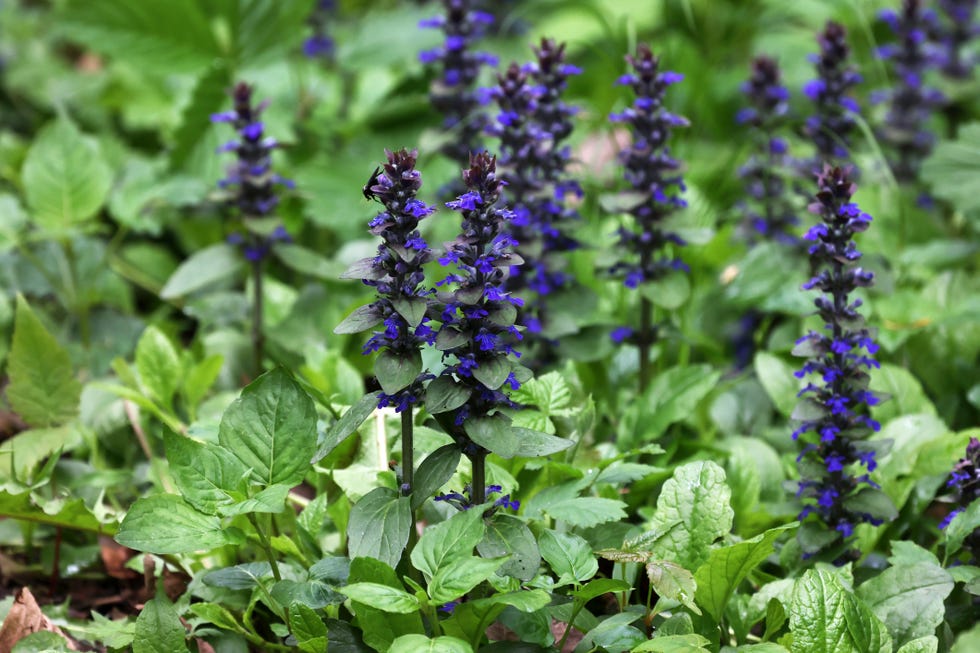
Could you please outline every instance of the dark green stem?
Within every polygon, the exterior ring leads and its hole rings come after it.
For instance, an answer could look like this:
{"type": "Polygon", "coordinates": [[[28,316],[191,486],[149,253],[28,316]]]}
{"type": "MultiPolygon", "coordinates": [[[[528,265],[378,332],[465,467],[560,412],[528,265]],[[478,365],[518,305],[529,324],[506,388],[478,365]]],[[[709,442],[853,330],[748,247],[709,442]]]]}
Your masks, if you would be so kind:
{"type": "Polygon", "coordinates": [[[254,513],[248,513],[248,518],[254,529],[260,541],[262,547],[270,564],[274,579],[278,582],[282,579],[276,558],[270,542],[265,532],[260,526],[257,518],[254,513]]]}
{"type": "Polygon", "coordinates": [[[408,408],[401,413],[401,442],[402,464],[402,476],[403,494],[407,495],[412,492],[414,485],[414,460],[413,437],[413,412],[411,408],[408,408]]]}
{"type": "Polygon", "coordinates": [[[471,504],[475,505],[480,505],[486,502],[486,474],[485,461],[487,452],[481,449],[476,453],[469,456],[472,466],[471,504]]]}

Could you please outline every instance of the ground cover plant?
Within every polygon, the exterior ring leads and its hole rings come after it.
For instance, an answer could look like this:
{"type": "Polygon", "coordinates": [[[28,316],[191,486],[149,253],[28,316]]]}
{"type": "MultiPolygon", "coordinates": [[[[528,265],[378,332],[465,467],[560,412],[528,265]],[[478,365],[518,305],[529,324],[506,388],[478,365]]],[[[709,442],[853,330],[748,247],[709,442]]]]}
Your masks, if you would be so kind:
{"type": "Polygon", "coordinates": [[[156,652],[782,652],[969,653],[980,649],[980,82],[976,73],[980,11],[971,0],[802,0],[531,1],[1,0],[0,28],[0,653],[74,650],[156,652]]]}

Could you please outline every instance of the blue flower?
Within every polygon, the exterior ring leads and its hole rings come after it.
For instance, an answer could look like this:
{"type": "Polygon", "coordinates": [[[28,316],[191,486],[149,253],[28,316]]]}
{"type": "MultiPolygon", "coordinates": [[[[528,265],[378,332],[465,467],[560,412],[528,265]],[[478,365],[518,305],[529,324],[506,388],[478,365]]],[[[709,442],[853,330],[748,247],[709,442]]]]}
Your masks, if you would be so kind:
{"type": "Polygon", "coordinates": [[[937,4],[942,12],[944,20],[937,26],[937,38],[939,45],[937,60],[943,74],[952,79],[964,80],[973,78],[977,55],[969,50],[970,42],[974,40],[980,29],[974,17],[978,4],[977,0],[939,0],[937,4]]]}

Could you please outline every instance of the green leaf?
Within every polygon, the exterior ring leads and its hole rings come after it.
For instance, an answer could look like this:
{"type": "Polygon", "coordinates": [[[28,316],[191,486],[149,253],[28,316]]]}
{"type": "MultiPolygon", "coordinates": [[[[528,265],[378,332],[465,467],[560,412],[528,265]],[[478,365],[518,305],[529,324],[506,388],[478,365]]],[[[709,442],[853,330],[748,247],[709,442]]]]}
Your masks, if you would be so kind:
{"type": "Polygon", "coordinates": [[[51,457],[61,451],[65,451],[82,443],[82,435],[78,429],[70,425],[47,429],[31,429],[21,432],[0,444],[0,486],[8,479],[21,479],[26,483],[36,484],[45,478],[38,468],[48,458],[47,466],[53,464],[51,457]]]}
{"type": "Polygon", "coordinates": [[[916,639],[932,634],[942,622],[945,615],[944,600],[954,589],[954,581],[948,572],[936,564],[923,562],[890,567],[857,588],[857,594],[885,624],[896,645],[902,645],[916,639]]]}
{"type": "Polygon", "coordinates": [[[920,638],[908,642],[896,650],[896,653],[937,653],[939,642],[937,636],[932,635],[920,638]]]}
{"type": "Polygon", "coordinates": [[[210,64],[213,59],[222,55],[222,51],[210,27],[210,21],[202,4],[193,0],[142,0],[137,3],[121,3],[115,0],[71,0],[67,12],[59,19],[60,27],[71,39],[85,44],[102,53],[122,59],[137,67],[165,74],[196,71],[210,64]]]}
{"type": "Polygon", "coordinates": [[[167,336],[156,327],[151,325],[144,332],[137,345],[135,355],[135,364],[143,386],[149,396],[163,406],[169,407],[180,380],[181,366],[177,353],[167,336]]]}
{"type": "Polygon", "coordinates": [[[601,524],[626,518],[625,503],[618,500],[594,497],[577,497],[555,502],[543,509],[554,519],[563,521],[572,526],[587,528],[601,524]]]}
{"type": "Polygon", "coordinates": [[[305,653],[321,653],[327,649],[327,628],[320,616],[313,609],[302,603],[297,602],[290,605],[288,614],[290,631],[297,641],[297,646],[305,653]]]}
{"type": "Polygon", "coordinates": [[[13,494],[6,491],[0,491],[0,517],[62,527],[71,530],[79,530],[102,534],[111,534],[115,531],[114,524],[103,524],[86,506],[81,498],[48,500],[42,503],[28,492],[13,494]]]}
{"type": "Polygon", "coordinates": [[[171,171],[178,172],[203,181],[212,188],[221,175],[226,164],[216,152],[224,137],[220,135],[218,126],[212,124],[210,116],[230,107],[232,102],[228,92],[233,82],[229,68],[220,61],[213,61],[192,71],[199,75],[187,104],[182,109],[179,124],[173,135],[173,145],[169,154],[168,165],[171,171]]]}
{"type": "Polygon", "coordinates": [[[681,273],[672,273],[658,280],[641,284],[639,289],[642,295],[656,305],[669,310],[677,309],[687,301],[691,293],[690,281],[687,274],[681,273]]]}
{"type": "Polygon", "coordinates": [[[651,586],[661,598],[677,601],[698,615],[702,614],[694,601],[695,595],[698,585],[693,574],[688,570],[675,563],[665,560],[649,561],[645,567],[651,586]]]}
{"type": "Polygon", "coordinates": [[[376,392],[365,395],[353,405],[336,421],[326,431],[323,442],[319,446],[313,460],[318,461],[328,454],[345,439],[357,430],[361,425],[375,410],[378,402],[376,392]]]}
{"type": "Polygon", "coordinates": [[[850,511],[861,514],[870,514],[873,518],[885,521],[892,521],[897,518],[898,512],[891,500],[883,491],[871,488],[864,488],[855,494],[845,499],[844,506],[850,511]]]}
{"type": "Polygon", "coordinates": [[[743,580],[774,551],[774,543],[784,532],[796,527],[795,523],[769,530],[749,540],[711,551],[709,558],[696,572],[697,586],[696,600],[717,622],[721,622],[729,600],[743,580]]]}
{"type": "Polygon", "coordinates": [[[673,561],[688,569],[696,569],[708,559],[711,544],[731,531],[734,514],[730,506],[731,492],[725,481],[725,471],[712,461],[696,461],[677,468],[672,477],[665,482],[657,503],[657,508],[649,527],[652,531],[665,534],[653,544],[652,550],[656,557],[673,561]]]}
{"type": "Polygon", "coordinates": [[[600,578],[588,582],[579,589],[572,593],[575,601],[583,605],[593,599],[608,593],[627,591],[631,589],[631,585],[626,581],[615,579],[600,578]]]}
{"type": "Polygon", "coordinates": [[[407,387],[414,382],[422,370],[422,361],[420,351],[415,351],[404,353],[399,353],[389,350],[385,350],[375,359],[374,372],[385,393],[393,394],[407,387]]]}
{"type": "Polygon", "coordinates": [[[429,498],[433,496],[443,485],[449,481],[457,470],[461,454],[459,446],[455,444],[449,444],[441,447],[426,457],[419,466],[415,473],[411,499],[412,509],[417,509],[429,498]]]}
{"type": "Polygon", "coordinates": [[[195,615],[216,626],[223,629],[241,633],[247,632],[237,621],[233,614],[223,606],[213,603],[194,603],[189,606],[189,610],[195,615]]]}
{"type": "Polygon", "coordinates": [[[211,549],[228,544],[242,544],[242,538],[237,536],[237,531],[223,527],[219,518],[199,512],[177,495],[164,494],[136,500],[124,518],[116,537],[117,542],[132,549],[157,554],[184,553],[211,549]]]}
{"type": "Polygon", "coordinates": [[[377,307],[371,304],[361,306],[356,309],[339,324],[334,329],[334,333],[339,335],[348,334],[356,334],[370,329],[382,321],[382,313],[377,307]]]}
{"type": "MultiPolygon", "coordinates": [[[[385,612],[356,601],[352,601],[352,606],[357,618],[358,626],[363,634],[364,642],[377,651],[386,651],[397,636],[412,633],[421,634],[425,632],[419,611],[403,614],[385,612]]],[[[369,582],[382,584],[400,591],[404,588],[392,568],[379,560],[362,557],[351,560],[348,583],[369,582]]],[[[331,641],[329,645],[331,651],[335,651],[332,637],[338,622],[330,621],[328,625],[331,641]]]]}
{"type": "MultiPolygon", "coordinates": [[[[228,505],[219,506],[219,514],[226,517],[252,513],[282,513],[285,509],[285,503],[292,485],[275,484],[265,488],[250,498],[228,505]]],[[[288,540],[291,546],[295,547],[292,540],[288,540]]]]}
{"type": "Polygon", "coordinates": [[[414,596],[402,590],[381,584],[369,582],[357,582],[338,588],[338,590],[353,600],[382,611],[402,614],[406,614],[418,611],[420,606],[418,599],[414,596]]]}
{"type": "Polygon", "coordinates": [[[481,556],[489,558],[508,556],[510,557],[498,571],[499,575],[509,576],[524,581],[530,580],[537,574],[541,559],[538,545],[533,534],[527,525],[520,518],[504,513],[495,513],[486,524],[485,538],[476,546],[481,556]]]}
{"type": "Polygon", "coordinates": [[[793,636],[791,651],[795,653],[890,653],[891,641],[883,624],[854,594],[844,588],[838,575],[821,569],[810,569],[796,583],[789,608],[790,626],[793,636]]]}
{"type": "Polygon", "coordinates": [[[64,636],[52,631],[41,630],[36,632],[31,633],[21,638],[9,649],[10,653],[70,653],[74,648],[68,648],[68,641],[64,636]]]}
{"type": "Polygon", "coordinates": [[[33,426],[50,426],[67,422],[77,414],[81,391],[81,386],[74,376],[68,354],[48,332],[22,296],[18,295],[13,339],[7,365],[10,382],[6,389],[6,394],[11,405],[24,421],[33,426]]]}
{"type": "Polygon", "coordinates": [[[170,467],[170,471],[178,488],[185,499],[198,510],[210,514],[217,514],[218,508],[234,501],[229,494],[241,490],[242,482],[248,470],[238,459],[223,448],[210,443],[199,442],[189,437],[175,434],[166,428],[163,433],[165,450],[170,467]]]}
{"type": "Polygon", "coordinates": [[[675,367],[657,375],[645,395],[645,399],[649,402],[645,415],[644,432],[651,438],[658,436],[664,432],[669,425],[683,420],[690,416],[702,399],[706,397],[716,385],[721,374],[708,365],[695,365],[675,367]]]}
{"type": "Polygon", "coordinates": [[[182,392],[188,405],[196,408],[203,399],[220,374],[224,360],[223,356],[217,354],[206,357],[189,369],[184,380],[182,392]]]}
{"type": "Polygon", "coordinates": [[[420,297],[413,297],[411,298],[403,297],[392,300],[392,305],[398,314],[406,320],[410,327],[414,328],[418,326],[425,315],[427,307],[427,303],[425,299],[420,297]]]}
{"type": "Polygon", "coordinates": [[[754,358],[754,368],[759,381],[776,407],[782,415],[788,417],[792,412],[798,401],[797,394],[800,388],[799,380],[794,375],[794,369],[780,358],[766,352],[759,351],[754,358]]]}
{"type": "Polygon", "coordinates": [[[472,647],[466,642],[458,638],[447,636],[440,636],[431,639],[423,635],[410,634],[398,637],[393,642],[387,653],[473,653],[472,647]]]}
{"type": "Polygon", "coordinates": [[[569,448],[574,444],[573,440],[554,436],[540,431],[516,426],[512,426],[511,429],[517,438],[517,446],[516,457],[541,457],[550,455],[569,448]]]}
{"type": "Polygon", "coordinates": [[[463,425],[466,433],[472,441],[503,458],[511,458],[516,455],[519,445],[517,436],[509,420],[498,414],[490,417],[475,417],[467,419],[463,425]]]}
{"type": "Polygon", "coordinates": [[[586,540],[579,536],[571,533],[561,533],[551,530],[544,530],[538,538],[538,544],[541,555],[549,564],[554,572],[559,575],[558,584],[561,585],[573,582],[583,582],[593,577],[598,572],[598,564],[590,546],[586,540]]]}
{"type": "Polygon", "coordinates": [[[934,195],[950,202],[961,212],[970,213],[980,208],[980,196],[975,191],[980,181],[980,123],[972,123],[961,128],[955,140],[945,140],[939,143],[932,155],[924,164],[922,170],[923,179],[931,185],[931,191],[934,195]]]}
{"type": "Polygon", "coordinates": [[[202,576],[202,581],[205,585],[236,590],[251,589],[261,584],[261,580],[271,576],[271,565],[267,562],[251,562],[209,571],[202,576]]]}
{"type": "Polygon", "coordinates": [[[512,370],[512,366],[504,355],[499,355],[490,359],[480,361],[479,366],[472,369],[472,374],[478,381],[491,390],[497,390],[502,386],[508,377],[512,370]]]}
{"type": "Polygon", "coordinates": [[[426,528],[411,554],[412,564],[431,579],[444,566],[456,558],[472,555],[474,547],[483,539],[485,530],[482,510],[477,508],[466,511],[458,512],[447,520],[426,528]]]}
{"type": "Polygon", "coordinates": [[[472,556],[454,558],[441,566],[433,576],[428,588],[428,592],[432,600],[437,603],[444,603],[459,598],[496,573],[506,560],[503,558],[489,559],[472,556]]]}
{"type": "Polygon", "coordinates": [[[919,380],[904,368],[888,364],[882,364],[880,369],[876,369],[870,378],[869,389],[887,396],[888,400],[871,409],[874,418],[883,424],[891,420],[905,415],[920,414],[936,415],[936,410],[932,403],[927,396],[919,380]]]}
{"type": "Polygon", "coordinates": [[[974,500],[964,511],[953,518],[945,529],[946,541],[946,554],[947,558],[960,549],[964,540],[973,532],[980,527],[980,500],[974,500]]]}
{"type": "Polygon", "coordinates": [[[157,597],[146,603],[136,620],[135,638],[133,642],[133,653],[178,653],[188,650],[185,641],[187,632],[180,621],[179,616],[165,594],[159,592],[157,597]]]}
{"type": "Polygon", "coordinates": [[[60,118],[39,131],[22,167],[22,180],[27,201],[34,223],[50,236],[64,236],[82,225],[95,215],[105,200],[111,185],[112,172],[103,159],[96,143],[82,135],[68,118],[60,118]]]}
{"type": "Polygon", "coordinates": [[[244,267],[244,262],[239,252],[231,244],[219,243],[195,252],[180,265],[169,278],[160,293],[160,297],[165,300],[172,300],[189,295],[216,282],[236,274],[244,267]]]}
{"type": "Polygon", "coordinates": [[[316,448],[316,411],[312,400],[292,377],[281,367],[264,374],[247,386],[225,412],[220,423],[218,438],[220,444],[252,471],[253,476],[265,485],[284,484],[292,486],[298,484],[309,470],[316,448]]]}
{"type": "Polygon", "coordinates": [[[709,639],[697,634],[688,634],[686,635],[672,635],[656,637],[640,644],[632,649],[632,653],[709,653],[709,639]]]}
{"type": "Polygon", "coordinates": [[[455,380],[451,375],[437,377],[428,384],[425,397],[425,407],[428,412],[435,414],[451,411],[465,404],[471,395],[472,389],[455,380]]]}
{"type": "Polygon", "coordinates": [[[351,511],[347,529],[350,558],[371,557],[381,561],[394,568],[397,564],[407,543],[412,522],[410,498],[399,496],[394,490],[382,487],[373,490],[359,500],[351,511]]]}

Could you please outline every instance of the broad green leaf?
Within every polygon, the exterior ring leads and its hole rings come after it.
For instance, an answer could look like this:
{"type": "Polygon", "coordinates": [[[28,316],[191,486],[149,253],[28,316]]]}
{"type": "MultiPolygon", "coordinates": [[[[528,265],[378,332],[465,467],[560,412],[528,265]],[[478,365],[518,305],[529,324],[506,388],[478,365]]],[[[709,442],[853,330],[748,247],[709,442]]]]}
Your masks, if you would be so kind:
{"type": "Polygon", "coordinates": [[[135,365],[144,389],[151,398],[163,406],[167,407],[171,406],[173,396],[180,381],[181,367],[177,352],[166,335],[156,327],[151,325],[144,332],[137,345],[135,355],[135,365]]]}
{"type": "Polygon", "coordinates": [[[708,461],[696,461],[677,468],[672,477],[665,482],[658,499],[656,512],[649,526],[650,530],[664,534],[651,546],[656,558],[672,561],[688,569],[697,569],[708,559],[712,543],[729,533],[732,526],[734,514],[730,506],[731,492],[725,481],[725,471],[715,463],[708,461]]]}
{"type": "Polygon", "coordinates": [[[937,653],[939,643],[936,636],[932,635],[920,638],[908,642],[896,650],[896,653],[937,653]]]}
{"type": "Polygon", "coordinates": [[[184,379],[182,392],[188,404],[196,410],[197,405],[201,402],[220,374],[224,360],[223,355],[209,355],[199,362],[190,367],[184,379]]]}
{"type": "Polygon", "coordinates": [[[919,380],[904,368],[888,364],[882,364],[880,369],[876,369],[872,375],[869,386],[870,390],[886,395],[888,400],[872,408],[872,416],[883,424],[892,419],[906,415],[919,414],[936,415],[936,409],[928,398],[919,380]]]}
{"type": "Polygon", "coordinates": [[[463,425],[466,433],[475,443],[504,458],[512,458],[518,452],[518,439],[509,419],[498,414],[490,417],[473,417],[466,420],[463,425]]]}
{"type": "Polygon", "coordinates": [[[639,289],[642,295],[658,306],[670,310],[677,309],[687,301],[691,293],[690,281],[687,274],[681,273],[671,273],[661,279],[641,284],[639,289]]]}
{"type": "MultiPolygon", "coordinates": [[[[357,617],[357,621],[365,643],[377,651],[387,651],[393,640],[400,635],[412,633],[423,634],[425,630],[418,610],[405,614],[386,612],[352,600],[352,607],[357,617]]],[[[373,558],[362,557],[351,560],[348,583],[368,582],[385,585],[396,590],[403,591],[404,587],[393,569],[384,563],[373,558]]],[[[327,624],[331,636],[335,629],[335,622],[331,621],[327,624]]],[[[329,647],[334,646],[332,638],[329,647]]]]}
{"type": "Polygon", "coordinates": [[[709,558],[695,573],[697,584],[696,600],[717,622],[721,622],[726,607],[731,597],[745,578],[774,551],[774,543],[785,531],[795,528],[797,524],[791,524],[769,530],[751,539],[711,551],[709,558]]]}
{"type": "Polygon", "coordinates": [[[708,365],[694,365],[671,368],[660,374],[653,381],[644,398],[649,402],[644,416],[643,431],[650,439],[663,433],[669,425],[686,419],[695,409],[701,400],[709,394],[722,374],[708,365]]]}
{"type": "Polygon", "coordinates": [[[94,216],[105,200],[111,185],[112,173],[95,142],[82,135],[74,124],[66,118],[60,118],[42,129],[36,137],[23,165],[22,182],[33,222],[51,236],[66,236],[94,216]]]}
{"type": "Polygon", "coordinates": [[[297,646],[305,653],[321,653],[327,649],[327,627],[316,611],[304,604],[296,602],[291,604],[288,612],[290,631],[297,641],[297,646]]]}
{"type": "Polygon", "coordinates": [[[858,514],[867,514],[876,519],[887,521],[892,521],[898,517],[898,511],[886,493],[873,488],[863,488],[855,494],[845,499],[844,505],[848,510],[858,514]]]}
{"type": "Polygon", "coordinates": [[[537,574],[541,561],[539,549],[533,533],[521,519],[512,515],[497,512],[486,523],[485,538],[476,546],[481,556],[489,558],[509,556],[508,560],[498,569],[498,574],[515,578],[524,581],[530,580],[537,574]]]}
{"type": "Polygon", "coordinates": [[[226,243],[219,243],[195,252],[180,265],[167,281],[160,293],[162,299],[171,300],[187,296],[223,279],[237,274],[244,266],[244,261],[238,250],[226,243]]]}
{"type": "Polygon", "coordinates": [[[402,590],[381,584],[369,582],[359,582],[340,587],[339,591],[354,600],[381,611],[406,614],[418,611],[420,606],[418,599],[414,596],[402,590]]]}
{"type": "Polygon", "coordinates": [[[137,67],[165,74],[196,71],[210,64],[212,60],[222,55],[222,50],[213,32],[204,5],[194,0],[142,0],[137,3],[119,2],[115,0],[71,0],[68,10],[59,20],[61,29],[74,40],[85,44],[102,53],[122,59],[137,67]]]}
{"type": "Polygon", "coordinates": [[[964,540],[980,526],[980,499],[973,501],[964,511],[954,516],[945,530],[946,540],[946,553],[947,557],[956,552],[960,549],[964,540]]]}
{"type": "Polygon", "coordinates": [[[950,650],[950,653],[975,653],[980,647],[980,622],[968,631],[959,634],[950,650]]]}
{"type": "Polygon", "coordinates": [[[957,140],[943,140],[923,166],[922,173],[923,179],[931,185],[931,192],[937,196],[950,202],[959,210],[966,213],[980,209],[980,194],[975,192],[980,180],[980,165],[978,157],[980,150],[980,123],[975,122],[960,128],[957,140]]]}
{"type": "Polygon", "coordinates": [[[414,566],[431,578],[446,564],[456,558],[471,556],[474,548],[483,539],[485,530],[482,510],[475,508],[470,510],[458,512],[447,520],[426,528],[411,554],[411,561],[414,566]]]}
{"type": "MultiPolygon", "coordinates": [[[[250,498],[228,505],[219,506],[219,514],[226,517],[251,513],[282,513],[286,508],[285,503],[292,485],[275,484],[265,488],[250,498]]],[[[295,552],[295,545],[292,540],[287,540],[290,544],[295,552]]]]}
{"type": "Polygon", "coordinates": [[[69,653],[74,649],[69,647],[68,641],[64,636],[52,631],[41,630],[36,632],[31,633],[21,638],[9,649],[10,653],[69,653]]]}
{"type": "Polygon", "coordinates": [[[885,624],[896,645],[902,645],[933,633],[942,622],[945,614],[944,600],[953,590],[954,582],[950,574],[941,567],[932,563],[923,562],[890,567],[857,588],[857,594],[885,624]]]}
{"type": "Polygon", "coordinates": [[[698,615],[703,614],[694,601],[698,584],[693,574],[688,570],[675,563],[663,560],[657,560],[646,563],[645,569],[652,588],[660,597],[670,600],[677,601],[698,615]]]}
{"type": "Polygon", "coordinates": [[[68,530],[78,530],[111,535],[115,530],[115,525],[111,523],[103,524],[86,506],[81,498],[67,499],[43,500],[34,497],[28,492],[13,494],[0,489],[0,516],[16,520],[45,524],[62,527],[68,530]]]}
{"type": "Polygon", "coordinates": [[[783,416],[788,417],[792,412],[798,401],[797,394],[800,388],[800,382],[794,375],[794,369],[780,358],[763,351],[756,353],[754,361],[754,368],[759,381],[776,407],[783,416]]]}
{"type": "Polygon", "coordinates": [[[234,502],[229,493],[242,490],[242,481],[248,470],[236,457],[222,447],[209,443],[199,442],[187,436],[175,434],[168,429],[164,429],[164,444],[170,471],[179,490],[188,503],[204,513],[217,514],[218,507],[234,502]]]}
{"type": "Polygon", "coordinates": [[[642,643],[632,649],[632,653],[709,653],[709,640],[701,635],[693,634],[685,635],[672,635],[657,637],[642,643]]]}
{"type": "Polygon", "coordinates": [[[271,565],[267,562],[252,562],[208,571],[201,577],[203,584],[214,587],[219,587],[236,590],[251,589],[259,585],[262,579],[271,577],[271,565]]]}
{"type": "Polygon", "coordinates": [[[127,513],[116,536],[117,542],[132,549],[157,554],[185,553],[212,549],[229,544],[241,544],[243,539],[236,530],[224,527],[218,518],[199,512],[177,495],[164,494],[136,500],[127,513]]]}
{"type": "Polygon", "coordinates": [[[394,490],[382,487],[373,490],[359,500],[351,511],[347,529],[350,557],[372,557],[385,563],[392,568],[396,566],[408,541],[412,520],[409,497],[399,496],[394,490]]]}
{"type": "Polygon", "coordinates": [[[393,641],[387,653],[473,653],[472,647],[466,642],[458,638],[447,636],[440,636],[431,639],[423,635],[410,634],[401,636],[393,641]]]}
{"type": "Polygon", "coordinates": [[[37,483],[43,480],[36,476],[39,465],[51,456],[57,453],[79,445],[82,441],[82,433],[71,425],[46,429],[31,429],[21,432],[0,444],[0,484],[12,477],[27,482],[37,483]]]}
{"type": "Polygon", "coordinates": [[[496,357],[480,362],[479,366],[472,370],[472,374],[478,381],[491,390],[496,390],[502,386],[508,377],[512,370],[512,366],[505,356],[501,355],[497,355],[496,357]]]}
{"type": "Polygon", "coordinates": [[[740,646],[732,650],[735,653],[789,653],[788,649],[779,644],[771,642],[762,642],[762,643],[740,646]]]}
{"type": "Polygon", "coordinates": [[[376,393],[370,393],[362,397],[357,403],[353,405],[336,421],[327,429],[323,440],[319,445],[313,460],[318,461],[328,454],[345,439],[357,430],[361,425],[374,411],[377,407],[377,398],[376,393]]]}
{"type": "Polygon", "coordinates": [[[618,500],[595,497],[577,497],[555,502],[547,506],[544,511],[553,518],[564,522],[571,526],[587,528],[601,524],[626,518],[625,503],[618,500]]]}
{"type": "Polygon", "coordinates": [[[843,586],[838,575],[820,569],[810,569],[796,583],[789,608],[790,626],[793,636],[791,651],[795,653],[888,653],[892,650],[889,635],[881,621],[852,593],[843,586]]]}
{"type": "Polygon", "coordinates": [[[576,582],[583,582],[593,577],[598,572],[598,564],[590,546],[586,540],[579,536],[571,533],[560,533],[549,529],[542,532],[538,539],[538,544],[541,555],[559,576],[558,585],[576,582]]]}
{"type": "Polygon", "coordinates": [[[425,402],[426,410],[433,414],[451,411],[465,404],[472,393],[472,389],[453,379],[450,375],[438,377],[430,382],[426,389],[425,402]]]}
{"type": "Polygon", "coordinates": [[[631,589],[631,585],[625,581],[616,579],[600,578],[589,582],[571,594],[579,604],[584,604],[593,599],[608,593],[617,592],[623,592],[631,589]]]}
{"type": "Polygon", "coordinates": [[[262,375],[243,390],[240,397],[233,402],[224,413],[219,428],[219,443],[246,466],[257,480],[266,485],[282,484],[297,485],[311,467],[311,461],[316,450],[316,411],[312,400],[292,377],[283,368],[277,368],[262,375]]]}
{"type": "Polygon", "coordinates": [[[385,350],[377,357],[374,367],[374,372],[385,393],[393,394],[405,388],[415,381],[422,370],[422,361],[420,352],[416,351],[400,354],[390,350],[385,350]]]}
{"type": "Polygon", "coordinates": [[[420,297],[413,297],[411,298],[403,297],[392,300],[392,305],[401,317],[413,328],[417,327],[420,323],[425,314],[427,307],[427,303],[425,299],[420,297]]]}
{"type": "Polygon", "coordinates": [[[135,637],[133,643],[133,653],[177,653],[188,650],[185,641],[187,632],[180,621],[179,616],[165,594],[159,592],[157,597],[146,603],[136,620],[135,637]]]}
{"type": "Polygon", "coordinates": [[[453,558],[440,567],[433,576],[428,588],[428,592],[432,600],[437,603],[444,603],[459,598],[496,573],[506,559],[502,558],[490,559],[472,556],[453,558]]]}
{"type": "Polygon", "coordinates": [[[227,608],[215,603],[194,603],[189,606],[189,610],[195,615],[220,628],[236,632],[246,632],[238,622],[234,616],[227,608]]]}
{"type": "Polygon", "coordinates": [[[461,455],[460,447],[455,444],[449,444],[441,447],[427,456],[421,463],[415,473],[411,499],[413,510],[417,509],[429,498],[435,495],[438,490],[451,479],[457,469],[461,455]]]}
{"type": "Polygon", "coordinates": [[[549,414],[569,407],[571,402],[571,391],[568,384],[558,371],[552,371],[523,383],[521,387],[512,393],[512,398],[519,403],[533,406],[545,413],[549,414]]]}
{"type": "Polygon", "coordinates": [[[13,340],[7,364],[7,372],[11,380],[6,388],[6,395],[11,405],[24,421],[33,426],[50,426],[66,422],[77,414],[81,391],[81,386],[74,376],[68,354],[48,332],[22,296],[18,295],[13,340]]]}
{"type": "Polygon", "coordinates": [[[273,599],[281,605],[286,606],[296,603],[300,603],[314,609],[321,609],[331,605],[338,605],[347,600],[336,587],[329,583],[314,579],[299,581],[288,579],[284,579],[275,583],[269,592],[273,599]]]}
{"type": "Polygon", "coordinates": [[[554,436],[540,431],[513,425],[512,430],[517,438],[517,450],[514,456],[521,457],[541,457],[550,455],[569,448],[574,444],[573,440],[554,436]]]}

